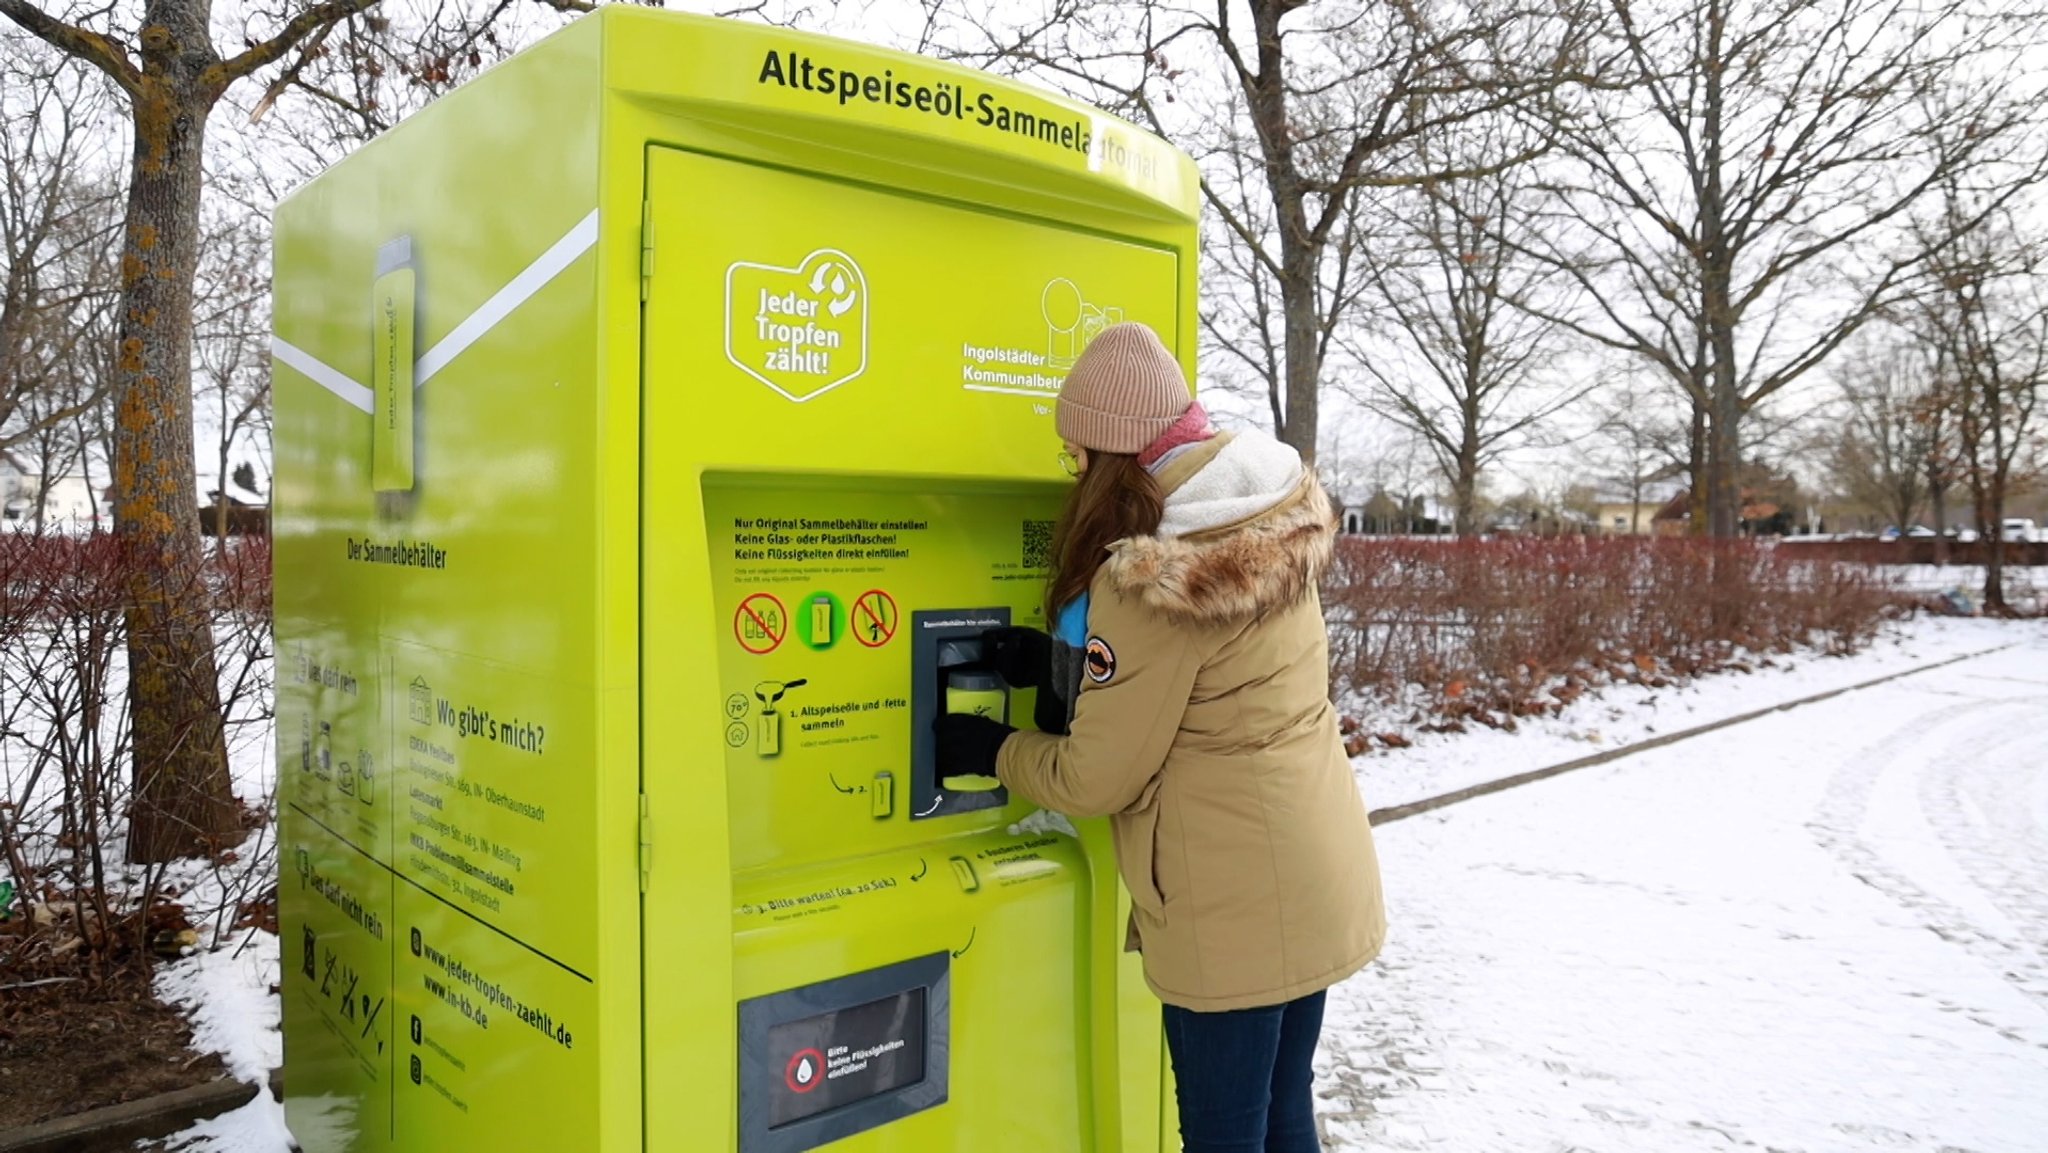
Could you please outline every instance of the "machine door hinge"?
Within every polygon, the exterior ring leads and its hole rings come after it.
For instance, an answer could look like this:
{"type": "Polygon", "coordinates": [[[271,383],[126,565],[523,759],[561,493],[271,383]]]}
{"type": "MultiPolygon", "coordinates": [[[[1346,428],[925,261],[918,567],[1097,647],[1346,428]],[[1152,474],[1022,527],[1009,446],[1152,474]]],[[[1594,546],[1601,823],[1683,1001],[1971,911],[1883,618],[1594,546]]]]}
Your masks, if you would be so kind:
{"type": "Polygon", "coordinates": [[[649,798],[642,792],[639,796],[638,838],[638,858],[639,888],[642,893],[647,892],[651,878],[652,848],[651,820],[649,798]]]}
{"type": "Polygon", "coordinates": [[[654,235],[652,201],[643,201],[641,229],[640,276],[640,299],[643,303],[647,301],[654,268],[654,235]]]}

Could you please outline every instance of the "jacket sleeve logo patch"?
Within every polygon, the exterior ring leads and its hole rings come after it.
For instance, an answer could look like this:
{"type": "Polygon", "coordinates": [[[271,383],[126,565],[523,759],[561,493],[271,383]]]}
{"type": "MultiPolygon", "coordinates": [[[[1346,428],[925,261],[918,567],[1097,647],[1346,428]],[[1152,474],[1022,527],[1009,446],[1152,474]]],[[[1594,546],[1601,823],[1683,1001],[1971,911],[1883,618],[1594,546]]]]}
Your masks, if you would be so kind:
{"type": "Polygon", "coordinates": [[[1110,645],[1097,635],[1088,639],[1084,654],[1086,673],[1093,682],[1100,684],[1110,681],[1116,673],[1116,656],[1110,645]]]}

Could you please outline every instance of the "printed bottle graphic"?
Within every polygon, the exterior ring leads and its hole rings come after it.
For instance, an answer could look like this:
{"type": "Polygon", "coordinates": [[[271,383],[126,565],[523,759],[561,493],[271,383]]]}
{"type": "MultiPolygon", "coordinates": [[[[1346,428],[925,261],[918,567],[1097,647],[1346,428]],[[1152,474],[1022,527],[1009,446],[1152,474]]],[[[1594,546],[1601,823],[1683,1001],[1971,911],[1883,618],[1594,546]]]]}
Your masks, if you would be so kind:
{"type": "Polygon", "coordinates": [[[373,292],[373,381],[372,488],[379,493],[410,492],[415,483],[414,390],[416,280],[409,237],[400,237],[379,249],[373,292]]]}
{"type": "Polygon", "coordinates": [[[757,722],[756,754],[764,758],[778,756],[781,751],[781,715],[775,707],[787,692],[807,684],[806,678],[786,682],[770,680],[759,682],[754,689],[755,696],[762,706],[757,722]]]}
{"type": "Polygon", "coordinates": [[[726,354],[733,365],[789,400],[802,403],[861,376],[867,365],[868,323],[868,286],[859,265],[845,252],[820,248],[792,267],[739,261],[727,268],[725,304],[726,354]]]}
{"type": "Polygon", "coordinates": [[[795,631],[800,642],[813,651],[826,651],[836,645],[846,627],[846,612],[838,598],[828,592],[820,591],[811,594],[799,603],[795,618],[795,631]]]}
{"type": "Polygon", "coordinates": [[[1055,278],[1046,285],[1041,297],[1041,310],[1048,328],[1048,360],[1057,367],[1070,367],[1092,340],[1109,326],[1124,322],[1123,308],[1102,306],[1087,302],[1076,284],[1064,278],[1055,278]]]}

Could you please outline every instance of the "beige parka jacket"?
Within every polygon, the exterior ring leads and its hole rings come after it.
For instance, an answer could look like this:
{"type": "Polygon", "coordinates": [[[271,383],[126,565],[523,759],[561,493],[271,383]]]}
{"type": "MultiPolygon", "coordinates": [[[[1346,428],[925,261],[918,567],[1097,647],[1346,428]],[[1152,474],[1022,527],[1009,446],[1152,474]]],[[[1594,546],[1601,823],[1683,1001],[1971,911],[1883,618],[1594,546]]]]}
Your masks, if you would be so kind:
{"type": "Polygon", "coordinates": [[[1099,570],[1089,591],[1087,665],[1067,736],[1021,731],[1004,742],[998,776],[1013,793],[1070,816],[1110,816],[1120,871],[1133,901],[1131,945],[1141,950],[1148,982],[1163,1002],[1199,1012],[1277,1005],[1328,988],[1361,970],[1380,950],[1387,928],[1373,837],[1328,698],[1327,638],[1317,587],[1331,556],[1335,520],[1327,496],[1293,451],[1263,435],[1222,436],[1183,452],[1157,473],[1168,510],[1159,535],[1122,541],[1099,570]]]}

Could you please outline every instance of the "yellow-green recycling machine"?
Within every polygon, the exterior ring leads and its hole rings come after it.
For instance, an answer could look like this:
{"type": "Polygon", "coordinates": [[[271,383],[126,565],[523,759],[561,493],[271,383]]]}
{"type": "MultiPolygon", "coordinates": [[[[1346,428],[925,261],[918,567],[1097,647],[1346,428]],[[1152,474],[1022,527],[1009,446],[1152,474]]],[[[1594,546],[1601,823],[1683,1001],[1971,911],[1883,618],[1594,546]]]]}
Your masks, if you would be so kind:
{"type": "Polygon", "coordinates": [[[1193,368],[1197,178],[1186,156],[1101,112],[969,69],[781,30],[614,6],[585,18],[433,104],[301,189],[277,210],[275,235],[276,585],[286,1114],[306,1153],[499,1150],[789,1153],[826,1146],[849,1153],[1123,1153],[1175,1145],[1157,1009],[1124,942],[1125,903],[1104,829],[1036,833],[1025,802],[945,782],[925,735],[936,708],[1033,715],[975,668],[979,632],[995,623],[1038,624],[1052,523],[1065,490],[1051,408],[1064,372],[1095,332],[1122,319],[1152,324],[1193,368]]]}

